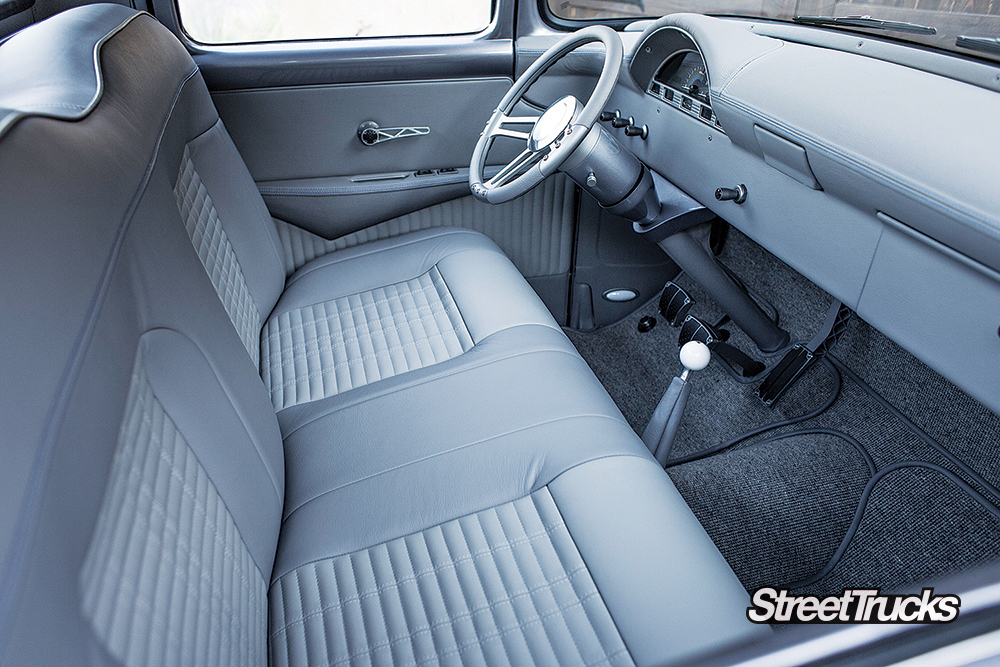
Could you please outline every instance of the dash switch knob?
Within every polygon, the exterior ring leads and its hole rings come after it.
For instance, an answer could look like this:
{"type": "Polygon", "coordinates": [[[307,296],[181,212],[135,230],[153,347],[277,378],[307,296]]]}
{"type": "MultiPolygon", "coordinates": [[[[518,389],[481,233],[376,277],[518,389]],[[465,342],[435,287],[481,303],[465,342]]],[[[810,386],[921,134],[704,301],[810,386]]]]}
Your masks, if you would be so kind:
{"type": "Polygon", "coordinates": [[[630,123],[625,129],[623,133],[627,136],[640,136],[644,141],[648,135],[648,126],[644,124],[640,127],[630,123]]]}
{"type": "Polygon", "coordinates": [[[716,199],[720,201],[733,201],[737,204],[741,204],[745,202],[747,197],[747,189],[745,185],[740,184],[733,188],[718,188],[715,193],[716,199]]]}

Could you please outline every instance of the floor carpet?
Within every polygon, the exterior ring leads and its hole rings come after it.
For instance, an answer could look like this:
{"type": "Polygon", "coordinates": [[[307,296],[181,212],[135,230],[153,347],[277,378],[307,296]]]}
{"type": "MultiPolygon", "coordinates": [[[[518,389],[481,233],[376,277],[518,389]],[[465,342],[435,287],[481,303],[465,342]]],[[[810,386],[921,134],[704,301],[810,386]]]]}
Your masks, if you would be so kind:
{"type": "MultiPolygon", "coordinates": [[[[739,383],[717,360],[692,377],[692,393],[672,450],[668,474],[749,591],[762,586],[791,586],[814,593],[838,593],[845,587],[877,587],[896,591],[1000,558],[1000,418],[855,316],[829,362],[813,365],[772,409],[755,398],[756,384],[739,383]],[[778,428],[764,428],[816,412],[829,404],[821,413],[778,428]]],[[[677,356],[677,331],[663,322],[654,300],[620,323],[594,333],[567,333],[639,434],[670,381],[681,369],[677,356]],[[636,324],[643,315],[660,320],[650,332],[640,334],[636,324]]],[[[797,340],[808,340],[820,325],[833,299],[734,229],[719,259],[777,311],[779,323],[797,340]]],[[[677,282],[695,298],[692,314],[712,323],[723,313],[700,288],[682,275],[677,282]]],[[[732,344],[771,366],[779,357],[764,357],[738,328],[728,323],[732,344]]]]}

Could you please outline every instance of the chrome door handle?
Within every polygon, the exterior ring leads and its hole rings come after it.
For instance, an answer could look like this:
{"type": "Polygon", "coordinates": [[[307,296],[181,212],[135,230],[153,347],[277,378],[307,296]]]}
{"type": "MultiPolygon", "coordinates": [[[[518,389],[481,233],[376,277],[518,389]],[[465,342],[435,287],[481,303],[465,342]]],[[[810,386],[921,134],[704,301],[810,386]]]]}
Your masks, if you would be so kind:
{"type": "Polygon", "coordinates": [[[367,146],[372,146],[387,141],[406,137],[426,135],[430,133],[430,127],[403,127],[381,128],[373,121],[366,121],[358,127],[357,134],[360,141],[367,146]]]}

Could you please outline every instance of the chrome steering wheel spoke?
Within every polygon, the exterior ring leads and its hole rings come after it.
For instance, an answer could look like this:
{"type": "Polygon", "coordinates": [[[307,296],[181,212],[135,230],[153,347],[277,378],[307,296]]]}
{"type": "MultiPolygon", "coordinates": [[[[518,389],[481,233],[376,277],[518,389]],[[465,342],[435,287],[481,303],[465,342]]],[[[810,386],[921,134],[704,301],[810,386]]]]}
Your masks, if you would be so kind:
{"type": "Polygon", "coordinates": [[[503,136],[528,141],[531,135],[531,131],[534,127],[540,116],[508,116],[500,112],[491,135],[494,137],[503,136]],[[525,130],[516,130],[503,127],[505,125],[530,125],[531,129],[525,130]]]}
{"type": "Polygon", "coordinates": [[[489,187],[497,187],[505,185],[521,174],[524,170],[532,166],[544,157],[547,151],[534,151],[526,149],[504,167],[485,184],[489,187]]]}
{"type": "Polygon", "coordinates": [[[508,116],[502,113],[499,120],[499,125],[510,124],[527,124],[534,125],[541,116],[508,116]]]}
{"type": "Polygon", "coordinates": [[[528,141],[531,133],[506,129],[498,127],[493,132],[493,136],[503,136],[528,141]]]}

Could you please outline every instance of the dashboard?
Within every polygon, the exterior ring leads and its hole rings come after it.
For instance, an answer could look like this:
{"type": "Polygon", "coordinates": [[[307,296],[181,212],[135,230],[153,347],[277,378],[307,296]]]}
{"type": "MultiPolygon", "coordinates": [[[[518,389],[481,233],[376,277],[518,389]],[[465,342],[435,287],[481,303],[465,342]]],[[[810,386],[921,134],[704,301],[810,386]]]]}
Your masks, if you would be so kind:
{"type": "Polygon", "coordinates": [[[767,34],[768,24],[677,13],[648,24],[632,50],[628,81],[621,80],[610,103],[649,128],[648,139],[619,136],[619,140],[654,170],[848,306],[923,361],[995,411],[1000,411],[1000,211],[996,205],[995,148],[1000,144],[1000,94],[987,88],[866,54],[877,40],[848,35],[840,49],[809,42],[825,30],[781,28],[779,36],[767,34]],[[744,183],[748,194],[744,204],[714,200],[715,189],[744,183]]]}

